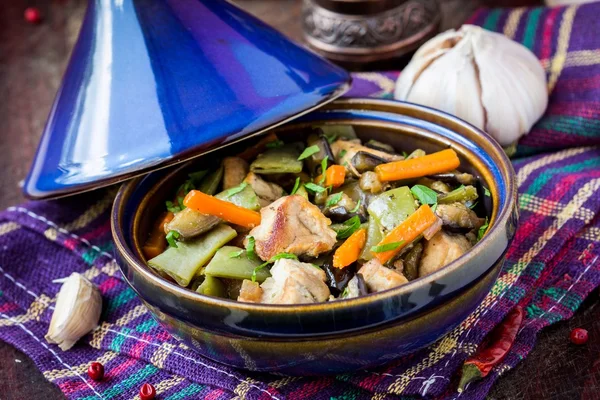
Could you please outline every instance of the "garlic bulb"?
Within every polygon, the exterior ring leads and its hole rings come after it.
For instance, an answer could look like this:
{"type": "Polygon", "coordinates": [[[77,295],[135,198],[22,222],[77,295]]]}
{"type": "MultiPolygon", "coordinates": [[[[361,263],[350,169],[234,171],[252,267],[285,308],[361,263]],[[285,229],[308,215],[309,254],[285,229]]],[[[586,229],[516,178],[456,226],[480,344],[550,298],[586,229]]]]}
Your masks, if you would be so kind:
{"type": "Polygon", "coordinates": [[[588,3],[598,0],[546,0],[545,2],[547,6],[553,7],[555,6],[570,5],[588,3]]]}
{"type": "Polygon", "coordinates": [[[53,314],[48,332],[45,337],[49,343],[57,344],[64,351],[70,349],[80,338],[95,328],[98,324],[102,308],[102,297],[100,291],[88,280],[78,273],[72,273],[64,282],[58,294],[54,312],[53,314]]]}
{"type": "Polygon", "coordinates": [[[416,52],[411,61],[400,75],[395,87],[395,98],[436,108],[459,117],[492,135],[502,145],[506,147],[528,132],[546,109],[548,100],[545,73],[538,59],[525,47],[500,34],[488,31],[476,26],[464,25],[458,31],[452,30],[440,34],[426,43],[416,52]]]}

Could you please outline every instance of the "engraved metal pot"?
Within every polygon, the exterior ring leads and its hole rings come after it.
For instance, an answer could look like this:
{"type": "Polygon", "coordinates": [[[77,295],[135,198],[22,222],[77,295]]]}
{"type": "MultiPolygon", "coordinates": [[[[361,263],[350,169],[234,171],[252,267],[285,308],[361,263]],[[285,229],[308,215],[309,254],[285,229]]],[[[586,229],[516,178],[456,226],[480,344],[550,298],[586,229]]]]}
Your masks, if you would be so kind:
{"type": "Polygon", "coordinates": [[[312,48],[329,59],[345,63],[366,63],[399,57],[413,50],[437,32],[441,16],[437,0],[304,0],[302,18],[302,22],[305,39],[312,48]]]}

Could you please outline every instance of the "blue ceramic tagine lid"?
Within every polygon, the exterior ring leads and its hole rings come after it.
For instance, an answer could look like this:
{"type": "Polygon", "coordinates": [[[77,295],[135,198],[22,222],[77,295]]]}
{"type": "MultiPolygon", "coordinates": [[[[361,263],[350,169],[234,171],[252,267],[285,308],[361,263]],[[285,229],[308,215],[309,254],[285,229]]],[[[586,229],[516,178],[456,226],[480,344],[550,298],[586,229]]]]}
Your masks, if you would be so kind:
{"type": "Polygon", "coordinates": [[[36,156],[24,186],[24,194],[31,198],[47,198],[71,194],[104,186],[191,158],[205,152],[262,132],[318,107],[340,96],[349,86],[350,78],[347,72],[294,43],[275,30],[231,4],[217,0],[90,0],[77,43],[48,119],[36,156]]]}

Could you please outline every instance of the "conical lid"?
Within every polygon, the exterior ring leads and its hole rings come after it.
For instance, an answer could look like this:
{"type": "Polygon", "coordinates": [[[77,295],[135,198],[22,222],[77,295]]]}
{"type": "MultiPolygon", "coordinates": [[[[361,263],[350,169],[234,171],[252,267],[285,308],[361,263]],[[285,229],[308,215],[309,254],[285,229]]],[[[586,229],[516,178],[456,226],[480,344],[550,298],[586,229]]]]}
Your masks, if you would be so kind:
{"type": "Polygon", "coordinates": [[[234,142],[282,123],[336,98],[348,88],[350,78],[347,72],[294,43],[272,28],[227,2],[215,0],[90,0],[78,40],[49,117],[34,161],[24,186],[24,193],[31,198],[45,198],[75,193],[110,184],[196,156],[210,149],[234,142]]]}

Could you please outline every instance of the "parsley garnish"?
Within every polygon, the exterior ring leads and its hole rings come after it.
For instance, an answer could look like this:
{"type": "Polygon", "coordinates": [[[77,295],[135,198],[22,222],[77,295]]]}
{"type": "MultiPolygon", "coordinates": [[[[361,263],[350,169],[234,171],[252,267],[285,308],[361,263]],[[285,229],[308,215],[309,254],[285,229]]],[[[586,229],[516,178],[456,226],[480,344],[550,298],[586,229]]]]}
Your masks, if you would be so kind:
{"type": "Polygon", "coordinates": [[[244,190],[248,185],[248,183],[246,182],[242,182],[242,183],[235,187],[228,189],[225,195],[228,198],[244,190]]]}
{"type": "Polygon", "coordinates": [[[175,248],[177,248],[178,247],[176,241],[178,238],[179,240],[180,234],[176,231],[169,231],[166,236],[166,239],[170,247],[175,248]]]}
{"type": "Polygon", "coordinates": [[[344,298],[348,296],[349,294],[349,288],[347,285],[342,293],[341,292],[340,298],[344,298]]]}
{"type": "Polygon", "coordinates": [[[314,193],[320,193],[326,191],[327,189],[319,185],[310,182],[304,184],[304,187],[314,193]]]}
{"type": "Polygon", "coordinates": [[[359,229],[361,224],[359,216],[354,216],[344,222],[340,228],[336,229],[334,228],[337,234],[337,239],[345,239],[352,235],[355,231],[359,229]]]}
{"type": "Polygon", "coordinates": [[[248,242],[246,247],[247,257],[251,260],[258,261],[258,257],[255,252],[255,240],[253,236],[247,236],[248,242]]]}
{"type": "Polygon", "coordinates": [[[181,211],[181,210],[180,206],[175,204],[171,201],[167,201],[165,202],[167,210],[174,213],[181,211]]]}
{"type": "Polygon", "coordinates": [[[343,192],[339,192],[339,193],[333,194],[329,196],[326,202],[326,207],[330,207],[335,205],[341,200],[343,192]]]}
{"type": "Polygon", "coordinates": [[[437,193],[433,190],[423,185],[414,185],[410,190],[414,196],[418,199],[421,204],[433,205],[437,203],[437,193]]]}
{"type": "Polygon", "coordinates": [[[298,158],[298,160],[302,160],[307,158],[319,152],[320,150],[319,146],[316,145],[312,145],[304,149],[304,150],[298,158]]]}
{"type": "Polygon", "coordinates": [[[405,160],[408,156],[408,153],[404,151],[402,151],[402,155],[404,158],[405,160]]]}
{"type": "Polygon", "coordinates": [[[267,148],[276,148],[280,147],[284,145],[284,142],[281,140],[278,139],[271,142],[268,142],[266,145],[267,148]]]}
{"type": "Polygon", "coordinates": [[[298,258],[295,254],[289,253],[279,253],[271,258],[266,262],[260,265],[255,268],[254,269],[252,273],[251,280],[255,283],[256,279],[257,272],[269,265],[271,263],[273,263],[280,259],[291,259],[298,260],[298,258]]]}
{"type": "Polygon", "coordinates": [[[298,176],[295,181],[294,187],[293,188],[290,194],[292,195],[296,194],[296,193],[300,186],[300,179],[298,176]]]}
{"type": "Polygon", "coordinates": [[[329,144],[332,144],[338,137],[338,135],[336,134],[324,134],[323,136],[325,137],[329,144]]]}
{"type": "Polygon", "coordinates": [[[484,225],[481,226],[478,231],[477,240],[480,241],[483,237],[487,230],[489,226],[489,222],[488,217],[486,217],[484,225]]]}
{"type": "Polygon", "coordinates": [[[477,200],[476,202],[470,205],[469,208],[472,209],[473,209],[477,206],[478,202],[477,200]]]}
{"type": "Polygon", "coordinates": [[[371,247],[370,251],[373,253],[378,253],[390,251],[395,250],[401,246],[404,242],[405,241],[402,241],[398,242],[394,242],[376,246],[371,247]]]}
{"type": "Polygon", "coordinates": [[[239,249],[241,250],[231,252],[229,253],[229,257],[232,258],[240,258],[244,251],[243,249],[239,249]]]}
{"type": "Polygon", "coordinates": [[[347,152],[347,150],[346,149],[342,149],[338,154],[338,156],[340,159],[344,157],[347,152]]]}
{"type": "Polygon", "coordinates": [[[485,196],[490,197],[491,195],[490,191],[485,187],[483,187],[484,192],[485,196]]]}
{"type": "Polygon", "coordinates": [[[326,172],[327,168],[328,156],[324,156],[326,157],[321,161],[321,177],[318,183],[321,184],[322,184],[325,182],[326,178],[326,172]]]}

